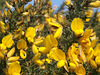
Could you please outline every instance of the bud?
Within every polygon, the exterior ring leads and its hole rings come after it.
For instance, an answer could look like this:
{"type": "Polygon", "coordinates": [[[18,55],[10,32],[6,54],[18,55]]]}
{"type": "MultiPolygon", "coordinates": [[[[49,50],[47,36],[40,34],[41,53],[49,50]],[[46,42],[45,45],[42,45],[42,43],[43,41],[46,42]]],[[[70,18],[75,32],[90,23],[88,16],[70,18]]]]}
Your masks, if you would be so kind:
{"type": "Polygon", "coordinates": [[[3,13],[3,17],[7,17],[7,12],[4,8],[3,13]]]}
{"type": "Polygon", "coordinates": [[[27,21],[30,22],[30,15],[27,16],[27,21]]]}
{"type": "Polygon", "coordinates": [[[33,13],[31,9],[30,12],[31,16],[33,16],[33,13]]]}
{"type": "Polygon", "coordinates": [[[11,57],[15,52],[15,48],[14,47],[7,53],[7,57],[11,57]]]}
{"type": "Polygon", "coordinates": [[[7,11],[10,19],[12,16],[12,15],[9,9],[7,9],[7,11]]]}
{"type": "Polygon", "coordinates": [[[35,45],[39,45],[43,43],[43,39],[45,38],[41,37],[39,38],[37,38],[34,43],[35,45]]]}
{"type": "Polygon", "coordinates": [[[29,15],[29,12],[25,12],[24,11],[23,16],[25,16],[29,15]]]}
{"type": "Polygon", "coordinates": [[[0,10],[0,17],[2,17],[2,12],[0,10]]]}
{"type": "Polygon", "coordinates": [[[96,7],[100,7],[100,1],[94,1],[96,2],[92,2],[91,1],[90,6],[94,7],[98,8],[96,7]]]}
{"type": "Polygon", "coordinates": [[[60,38],[62,34],[62,29],[64,28],[61,27],[60,26],[54,34],[54,38],[58,38],[59,39],[60,38]]]}
{"type": "Polygon", "coordinates": [[[4,59],[4,55],[0,52],[0,59],[4,59]]]}
{"type": "Polygon", "coordinates": [[[18,56],[15,56],[11,57],[7,60],[10,62],[16,61],[19,60],[20,57],[18,56]]]}
{"type": "Polygon", "coordinates": [[[25,10],[27,10],[33,5],[31,4],[30,4],[26,6],[25,10]]]}
{"type": "Polygon", "coordinates": [[[20,8],[20,12],[23,12],[24,10],[24,6],[23,4],[20,8]]]}
{"type": "Polygon", "coordinates": [[[19,25],[23,24],[23,21],[19,21],[18,23],[17,21],[17,25],[19,25]]]}
{"type": "Polygon", "coordinates": [[[16,8],[17,13],[20,13],[20,10],[18,6],[16,8]]]}
{"type": "Polygon", "coordinates": [[[13,6],[12,8],[12,4],[11,6],[6,0],[5,3],[6,4],[8,8],[12,10],[13,6]]]}
{"type": "Polygon", "coordinates": [[[4,29],[3,29],[0,30],[4,35],[5,31],[4,29]]]}
{"type": "Polygon", "coordinates": [[[9,30],[9,24],[7,22],[6,26],[6,30],[9,30]]]}

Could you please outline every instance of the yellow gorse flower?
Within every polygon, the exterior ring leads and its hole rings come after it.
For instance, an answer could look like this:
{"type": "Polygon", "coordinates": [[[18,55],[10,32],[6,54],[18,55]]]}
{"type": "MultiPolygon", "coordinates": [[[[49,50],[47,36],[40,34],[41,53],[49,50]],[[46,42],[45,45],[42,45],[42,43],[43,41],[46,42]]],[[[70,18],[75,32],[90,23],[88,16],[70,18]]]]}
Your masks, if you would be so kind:
{"type": "Polygon", "coordinates": [[[71,24],[71,28],[73,32],[74,30],[74,33],[77,35],[75,36],[79,36],[84,32],[83,28],[84,30],[84,25],[83,21],[79,18],[74,18],[74,19],[71,24]]]}
{"type": "Polygon", "coordinates": [[[58,46],[58,42],[57,41],[54,37],[53,35],[48,35],[44,40],[44,46],[48,48],[50,48],[58,46]]]}
{"type": "Polygon", "coordinates": [[[53,35],[48,35],[44,40],[44,47],[40,47],[39,50],[40,52],[44,54],[48,54],[53,47],[57,47],[58,46],[58,42],[57,41],[54,37],[53,35]]]}
{"type": "Polygon", "coordinates": [[[0,45],[1,50],[2,49],[6,49],[6,47],[10,48],[14,43],[14,41],[12,39],[12,35],[10,34],[8,35],[4,37],[3,36],[2,43],[0,45]]]}
{"type": "MultiPolygon", "coordinates": [[[[57,23],[55,18],[47,17],[49,18],[46,18],[47,21],[49,25],[50,28],[51,26],[51,30],[55,31],[54,36],[54,37],[59,39],[61,37],[63,28],[59,23],[57,23]]],[[[61,20],[60,19],[60,21],[61,21],[61,20]]]]}
{"type": "Polygon", "coordinates": [[[58,61],[57,66],[59,68],[65,65],[66,60],[64,59],[66,58],[65,54],[62,50],[55,48],[53,48],[47,56],[49,57],[47,58],[51,58],[57,61],[58,61]]]}
{"type": "Polygon", "coordinates": [[[95,48],[94,51],[94,56],[100,56],[100,43],[98,43],[95,48]]]}
{"type": "Polygon", "coordinates": [[[94,2],[92,2],[91,1],[90,6],[94,7],[98,8],[96,7],[100,7],[100,1],[98,0],[94,2]]]}
{"type": "Polygon", "coordinates": [[[3,33],[5,33],[5,25],[4,27],[5,23],[2,21],[0,21],[0,31],[3,33]]]}
{"type": "Polygon", "coordinates": [[[75,69],[75,73],[78,75],[85,75],[86,74],[86,70],[85,69],[82,65],[78,65],[75,69]]]}
{"type": "Polygon", "coordinates": [[[27,55],[25,51],[21,49],[20,51],[20,55],[22,59],[26,59],[27,55]]]}
{"type": "Polygon", "coordinates": [[[94,69],[98,68],[97,67],[97,66],[96,62],[92,59],[91,58],[90,63],[91,67],[94,69]]]}
{"type": "Polygon", "coordinates": [[[13,62],[19,60],[20,57],[18,56],[12,56],[14,57],[9,57],[8,60],[9,62],[13,62]]]}
{"type": "Polygon", "coordinates": [[[21,69],[20,63],[19,65],[17,62],[12,62],[9,67],[8,69],[8,73],[11,75],[17,75],[15,74],[20,75],[21,69]]]}
{"type": "Polygon", "coordinates": [[[82,46],[87,47],[91,46],[90,38],[89,40],[91,33],[92,35],[93,29],[86,29],[82,37],[80,39],[79,37],[79,42],[82,46]]]}
{"type": "Polygon", "coordinates": [[[37,45],[41,45],[43,43],[44,37],[40,37],[38,38],[37,38],[34,40],[34,44],[37,45]]]}
{"type": "Polygon", "coordinates": [[[89,8],[89,10],[85,12],[87,18],[86,19],[87,23],[88,22],[90,21],[90,17],[92,17],[93,12],[93,8],[89,8]]]}
{"type": "Polygon", "coordinates": [[[11,57],[15,52],[15,47],[14,47],[7,53],[7,57],[11,57]]]}
{"type": "Polygon", "coordinates": [[[96,56],[95,61],[99,66],[100,64],[100,56],[96,56]]]}
{"type": "Polygon", "coordinates": [[[72,5],[72,4],[71,0],[66,0],[66,4],[68,5],[72,5]]]}
{"type": "Polygon", "coordinates": [[[17,48],[20,49],[25,49],[27,46],[27,44],[25,40],[24,39],[20,39],[17,44],[17,48]]]}
{"type": "Polygon", "coordinates": [[[0,59],[4,59],[4,55],[0,52],[0,59]]]}
{"type": "Polygon", "coordinates": [[[35,41],[34,40],[33,38],[34,38],[36,34],[35,28],[31,27],[30,27],[28,28],[27,29],[25,35],[26,36],[28,41],[31,42],[35,41]]]}

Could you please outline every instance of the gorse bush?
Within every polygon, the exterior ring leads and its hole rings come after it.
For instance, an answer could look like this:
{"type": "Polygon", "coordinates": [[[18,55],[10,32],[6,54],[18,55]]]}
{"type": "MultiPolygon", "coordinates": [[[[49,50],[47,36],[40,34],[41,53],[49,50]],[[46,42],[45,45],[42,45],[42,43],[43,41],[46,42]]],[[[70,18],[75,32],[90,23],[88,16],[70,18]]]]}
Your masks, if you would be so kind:
{"type": "Polygon", "coordinates": [[[5,4],[6,8],[1,11],[0,12],[0,71],[1,75],[99,75],[100,71],[100,48],[99,37],[100,37],[99,33],[100,26],[99,28],[100,16],[99,9],[100,5],[100,1],[98,0],[67,0],[62,4],[60,8],[54,12],[52,8],[52,2],[49,0],[34,0],[33,6],[32,4],[27,4],[32,0],[8,0],[10,1],[5,1],[5,4]],[[93,9],[96,8],[96,10],[93,9]]]}

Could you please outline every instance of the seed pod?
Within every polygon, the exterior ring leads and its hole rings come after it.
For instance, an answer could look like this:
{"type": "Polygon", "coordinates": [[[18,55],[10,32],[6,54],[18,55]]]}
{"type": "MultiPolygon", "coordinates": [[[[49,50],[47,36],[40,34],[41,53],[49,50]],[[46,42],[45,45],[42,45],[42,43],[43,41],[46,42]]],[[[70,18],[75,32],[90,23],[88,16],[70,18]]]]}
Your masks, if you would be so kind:
{"type": "Polygon", "coordinates": [[[15,52],[15,47],[14,47],[7,53],[7,57],[11,57],[15,52]]]}
{"type": "Polygon", "coordinates": [[[27,10],[33,5],[31,4],[30,4],[26,6],[25,10],[27,10]]]}

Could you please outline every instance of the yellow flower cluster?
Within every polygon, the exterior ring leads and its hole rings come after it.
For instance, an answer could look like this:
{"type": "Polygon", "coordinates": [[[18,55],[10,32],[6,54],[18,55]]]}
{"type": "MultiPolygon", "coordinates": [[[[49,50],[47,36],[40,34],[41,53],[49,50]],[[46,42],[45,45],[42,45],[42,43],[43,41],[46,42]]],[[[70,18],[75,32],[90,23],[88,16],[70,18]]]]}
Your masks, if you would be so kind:
{"type": "Polygon", "coordinates": [[[69,69],[72,73],[73,71],[78,75],[85,75],[86,73],[86,71],[83,65],[87,63],[89,63],[93,69],[97,69],[97,66],[99,69],[100,62],[99,58],[100,59],[99,43],[96,45],[97,39],[96,34],[95,36],[95,32],[93,32],[93,29],[87,28],[84,32],[84,29],[83,31],[84,25],[81,19],[79,18],[74,18],[74,19],[71,24],[71,28],[73,32],[74,30],[74,32],[78,38],[78,43],[73,43],[71,47],[68,49],[67,56],[67,60],[69,60],[69,69]]]}
{"type": "MultiPolygon", "coordinates": [[[[88,63],[92,68],[98,70],[96,71],[100,72],[100,43],[97,43],[97,39],[96,34],[91,27],[88,27],[88,28],[84,30],[85,26],[84,27],[84,22],[79,18],[75,18],[73,19],[69,28],[71,28],[72,32],[74,32],[77,38],[77,42],[72,44],[67,51],[67,48],[66,51],[66,55],[65,52],[59,46],[59,39],[64,40],[60,37],[63,37],[63,28],[67,29],[66,28],[66,18],[65,16],[58,13],[57,14],[53,14],[53,17],[50,17],[50,14],[53,12],[51,8],[50,9],[51,4],[52,4],[50,0],[45,1],[41,0],[35,0],[34,2],[34,6],[31,5],[33,4],[28,4],[24,9],[24,5],[21,5],[21,3],[24,4],[30,1],[32,0],[14,0],[16,1],[11,1],[9,4],[6,0],[5,3],[7,7],[7,12],[4,8],[3,13],[1,13],[1,17],[4,19],[0,19],[0,36],[2,33],[2,36],[0,38],[0,61],[3,60],[6,64],[6,65],[3,69],[6,75],[26,75],[29,71],[30,73],[32,68],[35,67],[36,69],[37,65],[39,70],[44,69],[45,69],[51,64],[55,62],[53,61],[57,61],[57,68],[65,67],[64,68],[65,70],[70,73],[74,73],[77,75],[86,75],[87,70],[85,66],[84,65],[88,63]],[[44,6],[47,2],[47,6],[44,7],[50,8],[48,10],[44,9],[42,11],[42,7],[44,1],[44,6]],[[16,8],[13,10],[11,9],[16,8]]],[[[92,17],[93,12],[93,8],[91,8],[86,12],[85,13],[87,18],[86,21],[89,22],[90,20],[89,16],[90,17],[92,17]]],[[[100,3],[99,1],[97,1],[89,4],[94,7],[99,7],[100,3]],[[97,4],[96,6],[94,5],[97,4]]],[[[66,0],[66,4],[69,6],[71,6],[74,4],[70,1],[72,0],[66,0]]],[[[32,74],[33,73],[33,72],[29,74],[32,74]]]]}

